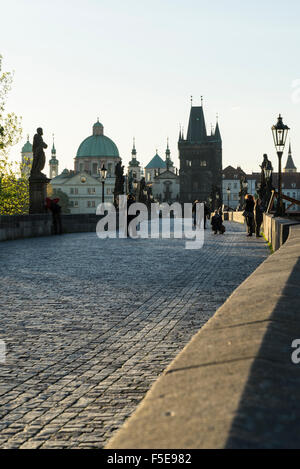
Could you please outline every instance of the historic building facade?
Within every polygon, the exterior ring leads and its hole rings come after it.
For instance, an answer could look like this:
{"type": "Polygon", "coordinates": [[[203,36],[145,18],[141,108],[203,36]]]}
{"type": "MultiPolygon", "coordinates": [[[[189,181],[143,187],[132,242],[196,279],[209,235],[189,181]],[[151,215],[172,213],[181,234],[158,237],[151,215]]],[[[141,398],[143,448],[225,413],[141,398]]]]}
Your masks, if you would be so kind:
{"type": "MultiPolygon", "coordinates": [[[[97,207],[102,201],[102,192],[103,186],[100,171],[104,164],[107,171],[107,175],[104,186],[104,202],[113,202],[114,198],[115,174],[115,168],[117,164],[121,160],[118,149],[114,142],[104,134],[104,130],[103,125],[98,120],[93,126],[93,133],[82,142],[79,147],[74,162],[74,170],[65,169],[61,174],[56,176],[51,181],[54,196],[59,189],[68,195],[71,213],[95,213],[97,207]]],[[[49,164],[50,168],[50,176],[58,170],[58,161],[56,158],[56,151],[53,144],[52,153],[52,157],[49,164]]]]}
{"type": "Polygon", "coordinates": [[[185,139],[183,134],[180,130],[178,145],[180,165],[180,199],[181,203],[192,202],[196,200],[203,201],[208,201],[209,197],[217,193],[221,200],[222,194],[222,141],[218,122],[214,131],[209,135],[207,134],[203,108],[202,106],[192,106],[190,113],[188,131],[185,139]]]}

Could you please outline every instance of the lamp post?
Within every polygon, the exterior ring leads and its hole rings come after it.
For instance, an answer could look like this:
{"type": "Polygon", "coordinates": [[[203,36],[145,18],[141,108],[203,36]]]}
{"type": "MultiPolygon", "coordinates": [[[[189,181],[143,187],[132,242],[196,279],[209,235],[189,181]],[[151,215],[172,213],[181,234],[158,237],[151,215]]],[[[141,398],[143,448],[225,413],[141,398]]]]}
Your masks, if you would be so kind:
{"type": "Polygon", "coordinates": [[[283,124],[282,116],[279,114],[278,120],[276,125],[272,126],[272,131],[274,143],[277,152],[278,160],[278,198],[277,202],[276,215],[280,216],[284,215],[284,208],[282,198],[282,173],[281,166],[282,158],[288,133],[289,129],[290,130],[288,126],[283,124]]]}
{"type": "Polygon", "coordinates": [[[243,206],[245,197],[248,191],[248,182],[246,176],[243,176],[240,181],[240,207],[242,210],[243,206]]]}
{"type": "Polygon", "coordinates": [[[138,181],[136,180],[133,181],[133,187],[136,201],[138,198],[138,181]]]}
{"type": "Polygon", "coordinates": [[[107,168],[106,170],[104,163],[101,169],[99,169],[100,176],[101,174],[102,190],[102,203],[104,203],[104,187],[107,174],[107,168]]]}
{"type": "Polygon", "coordinates": [[[229,210],[230,197],[231,191],[229,185],[227,189],[228,201],[228,212],[229,210]]]}
{"type": "Polygon", "coordinates": [[[216,211],[219,207],[219,201],[220,197],[218,192],[217,191],[215,196],[216,200],[216,209],[215,207],[216,211]]]}

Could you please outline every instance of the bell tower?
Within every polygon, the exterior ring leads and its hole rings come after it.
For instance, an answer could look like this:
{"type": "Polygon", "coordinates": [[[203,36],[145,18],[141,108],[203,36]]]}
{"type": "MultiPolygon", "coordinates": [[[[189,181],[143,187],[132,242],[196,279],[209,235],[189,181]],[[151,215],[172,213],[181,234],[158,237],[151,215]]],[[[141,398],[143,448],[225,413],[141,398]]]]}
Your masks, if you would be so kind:
{"type": "Polygon", "coordinates": [[[56,150],[54,142],[54,134],[53,136],[53,144],[51,152],[51,159],[49,162],[49,172],[50,179],[52,179],[58,176],[58,166],[59,164],[57,159],[56,158],[56,150]]]}

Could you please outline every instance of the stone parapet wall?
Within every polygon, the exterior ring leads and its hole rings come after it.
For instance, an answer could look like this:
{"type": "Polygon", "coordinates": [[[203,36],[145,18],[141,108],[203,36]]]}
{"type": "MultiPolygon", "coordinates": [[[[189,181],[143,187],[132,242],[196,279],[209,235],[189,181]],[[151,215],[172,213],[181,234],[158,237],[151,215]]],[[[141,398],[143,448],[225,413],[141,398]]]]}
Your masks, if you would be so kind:
{"type": "MultiPolygon", "coordinates": [[[[52,218],[51,214],[34,214],[30,215],[18,215],[14,216],[0,215],[0,241],[4,241],[25,238],[43,236],[49,236],[53,233],[52,222],[52,218]]],[[[102,217],[95,214],[62,214],[62,223],[63,233],[91,232],[96,231],[96,227],[98,220],[102,217]]]]}
{"type": "Polygon", "coordinates": [[[135,412],[107,445],[107,449],[135,449],[150,448],[163,449],[276,448],[300,448],[299,424],[300,416],[300,366],[292,361],[293,341],[300,338],[299,312],[300,308],[300,226],[291,226],[288,240],[281,248],[267,259],[229,298],[169,366],[153,386],[135,412]]]}

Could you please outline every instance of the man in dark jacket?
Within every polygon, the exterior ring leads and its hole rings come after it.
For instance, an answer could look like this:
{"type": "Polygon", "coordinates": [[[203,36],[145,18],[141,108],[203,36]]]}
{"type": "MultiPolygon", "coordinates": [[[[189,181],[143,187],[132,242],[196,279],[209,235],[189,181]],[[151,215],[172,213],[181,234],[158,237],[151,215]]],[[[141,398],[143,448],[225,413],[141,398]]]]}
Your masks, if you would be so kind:
{"type": "Polygon", "coordinates": [[[255,203],[254,213],[255,217],[255,227],[256,237],[261,237],[260,232],[261,225],[263,221],[263,211],[264,213],[263,207],[261,203],[261,199],[259,198],[258,198],[255,203]]]}

